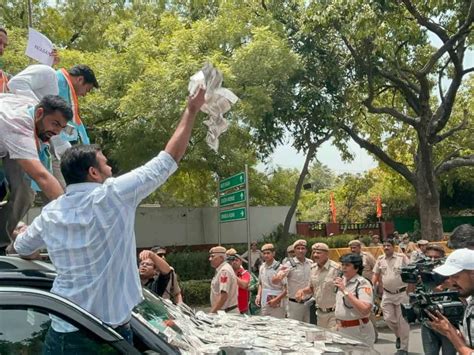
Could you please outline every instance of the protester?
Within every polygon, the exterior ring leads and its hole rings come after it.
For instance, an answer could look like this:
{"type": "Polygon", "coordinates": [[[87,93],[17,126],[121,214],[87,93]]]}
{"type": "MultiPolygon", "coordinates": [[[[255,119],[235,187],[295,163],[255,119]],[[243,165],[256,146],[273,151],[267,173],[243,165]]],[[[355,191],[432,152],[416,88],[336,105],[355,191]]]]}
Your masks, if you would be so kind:
{"type": "Polygon", "coordinates": [[[147,288],[157,295],[161,297],[164,293],[170,279],[171,268],[167,262],[150,250],[143,250],[139,255],[139,272],[141,285],[147,288]]]}
{"type": "MultiPolygon", "coordinates": [[[[0,56],[3,56],[5,50],[8,44],[8,36],[7,32],[5,28],[0,27],[0,56]]],[[[8,75],[1,68],[0,71],[0,94],[8,92],[7,84],[9,79],[8,75]]]]}
{"type": "Polygon", "coordinates": [[[387,239],[383,244],[384,254],[378,258],[374,268],[374,274],[372,280],[374,287],[383,287],[383,293],[381,306],[384,319],[389,328],[393,331],[396,336],[396,347],[398,355],[408,354],[409,338],[410,327],[406,320],[402,317],[401,304],[409,303],[407,284],[402,281],[400,274],[400,268],[409,264],[408,258],[404,253],[394,253],[394,243],[393,239],[387,239]]]}
{"type": "Polygon", "coordinates": [[[311,268],[311,274],[310,281],[307,287],[301,289],[296,292],[295,298],[300,301],[305,299],[307,294],[312,294],[316,302],[317,325],[329,329],[334,329],[336,326],[335,310],[336,294],[334,291],[334,280],[339,274],[341,269],[339,264],[329,259],[329,247],[324,243],[315,243],[312,247],[312,252],[314,263],[311,268]]]}
{"type": "Polygon", "coordinates": [[[210,313],[216,313],[220,310],[227,312],[232,312],[234,313],[238,311],[238,293],[237,278],[231,266],[225,261],[226,253],[226,249],[220,245],[209,249],[209,260],[211,265],[215,270],[215,274],[211,282],[211,290],[210,294],[211,308],[210,313]]]}
{"type": "Polygon", "coordinates": [[[464,224],[460,225],[454,229],[449,239],[448,243],[448,247],[452,249],[459,249],[466,248],[474,250],[474,227],[470,224],[464,224]]]}
{"type": "Polygon", "coordinates": [[[38,103],[31,99],[25,97],[8,94],[0,94],[0,155],[8,184],[9,192],[8,202],[0,210],[0,254],[4,254],[6,246],[10,244],[12,237],[12,233],[18,223],[26,214],[34,200],[34,193],[30,187],[32,179],[42,188],[47,198],[51,200],[56,198],[64,192],[60,184],[39,161],[37,146],[39,141],[45,142],[55,135],[59,134],[66,125],[68,121],[72,119],[72,111],[65,101],[58,96],[46,96],[38,103]]]}
{"type": "Polygon", "coordinates": [[[256,265],[257,262],[262,259],[262,254],[260,250],[258,250],[256,241],[252,241],[250,245],[250,255],[248,251],[246,251],[242,254],[242,258],[247,259],[249,264],[251,272],[258,272],[258,268],[256,265]]]}
{"type": "MultiPolygon", "coordinates": [[[[467,306],[464,313],[462,329],[462,333],[454,327],[448,319],[438,311],[433,314],[429,314],[431,321],[427,324],[436,331],[448,338],[460,355],[469,355],[473,353],[474,349],[474,250],[465,248],[458,249],[451,253],[444,264],[434,269],[434,272],[449,278],[451,289],[459,292],[460,297],[466,298],[467,306]]],[[[471,240],[474,238],[474,234],[470,234],[471,240]]]]}
{"type": "Polygon", "coordinates": [[[307,251],[307,242],[303,238],[294,242],[293,246],[295,254],[295,257],[288,260],[285,264],[281,265],[277,274],[272,279],[273,282],[281,282],[285,277],[287,280],[287,288],[289,304],[288,305],[288,318],[297,320],[309,323],[310,319],[310,313],[309,306],[306,299],[297,300],[296,295],[297,291],[305,287],[309,284],[310,280],[312,261],[305,256],[307,251]]]}
{"type": "Polygon", "coordinates": [[[262,254],[264,262],[260,267],[259,276],[259,283],[258,292],[255,301],[256,305],[262,308],[261,315],[272,316],[278,318],[284,318],[286,305],[285,304],[284,299],[286,295],[286,288],[284,283],[275,283],[272,281],[279,269],[280,263],[275,260],[275,250],[273,244],[269,243],[262,246],[262,254]]]}
{"type": "Polygon", "coordinates": [[[421,239],[423,240],[418,240],[417,245],[418,248],[410,254],[410,262],[414,263],[424,258],[427,245],[428,245],[429,241],[425,240],[421,239]]]}
{"type": "Polygon", "coordinates": [[[361,256],[363,261],[363,270],[362,275],[370,281],[372,279],[373,273],[373,268],[375,264],[375,258],[370,252],[362,251],[362,243],[358,240],[356,239],[349,242],[348,245],[351,249],[351,253],[353,253],[357,254],[361,256]]]}
{"type": "Polygon", "coordinates": [[[375,341],[375,334],[374,327],[369,318],[373,304],[373,290],[369,280],[361,276],[363,267],[362,257],[358,254],[352,253],[343,256],[339,259],[342,265],[343,278],[339,277],[335,279],[334,284],[337,288],[335,312],[337,326],[336,327],[338,332],[359,338],[363,342],[368,345],[373,345],[375,341]]]}
{"type": "MultiPolygon", "coordinates": [[[[83,308],[105,323],[116,329],[127,341],[132,342],[132,332],[129,324],[132,310],[142,299],[140,280],[136,268],[137,264],[134,225],[136,208],[141,201],[164,183],[177,168],[177,164],[184,154],[189,141],[196,116],[205,100],[205,90],[200,89],[194,96],[189,99],[181,120],[163,152],[144,165],[117,178],[112,178],[111,168],[107,163],[107,159],[96,145],[76,145],[66,151],[61,160],[61,169],[68,186],[66,194],[46,206],[25,232],[17,237],[14,246],[19,254],[29,258],[34,257],[37,249],[46,246],[50,257],[57,271],[51,292],[60,295],[83,308]]],[[[77,337],[77,329],[71,325],[53,318],[48,338],[54,341],[51,346],[63,348],[58,353],[72,353],[67,345],[77,337]]],[[[87,349],[74,349],[74,351],[88,353],[87,349]]]]}
{"type": "MultiPolygon", "coordinates": [[[[7,85],[12,93],[19,94],[39,99],[48,94],[58,95],[68,102],[72,109],[73,113],[73,119],[68,124],[67,133],[63,132],[60,137],[67,145],[80,143],[85,144],[91,144],[85,127],[80,117],[78,98],[87,94],[94,88],[98,88],[99,85],[92,69],[85,65],[77,65],[68,70],[63,68],[56,71],[52,68],[46,65],[40,64],[31,65],[13,77],[7,85]]],[[[59,162],[54,145],[40,147],[42,151],[46,149],[52,152],[42,159],[43,164],[47,166],[51,166],[51,171],[64,188],[65,182],[60,170],[59,162]]]]}
{"type": "MultiPolygon", "coordinates": [[[[179,304],[183,302],[182,295],[181,287],[180,287],[177,274],[173,267],[169,266],[171,270],[169,274],[169,279],[166,286],[162,297],[166,299],[170,299],[172,301],[176,304],[179,304]]],[[[152,248],[151,251],[155,253],[159,257],[166,261],[166,254],[167,252],[165,248],[157,246],[152,248]]]]}
{"type": "Polygon", "coordinates": [[[246,270],[242,267],[242,263],[247,261],[241,256],[237,253],[235,249],[232,248],[226,251],[227,258],[227,262],[231,265],[237,277],[238,291],[238,306],[240,314],[246,314],[249,310],[249,286],[251,279],[251,274],[246,270]]]}

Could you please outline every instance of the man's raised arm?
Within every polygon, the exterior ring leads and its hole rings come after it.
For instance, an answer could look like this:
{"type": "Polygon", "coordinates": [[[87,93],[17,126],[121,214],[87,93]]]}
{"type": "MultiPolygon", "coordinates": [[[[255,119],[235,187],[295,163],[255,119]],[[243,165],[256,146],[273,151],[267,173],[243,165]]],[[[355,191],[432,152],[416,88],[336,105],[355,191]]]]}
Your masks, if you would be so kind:
{"type": "Polygon", "coordinates": [[[205,101],[205,89],[199,89],[197,93],[188,99],[187,106],[178,125],[178,126],[166,146],[165,151],[172,156],[176,163],[180,161],[184,154],[188,145],[196,116],[205,101]]]}

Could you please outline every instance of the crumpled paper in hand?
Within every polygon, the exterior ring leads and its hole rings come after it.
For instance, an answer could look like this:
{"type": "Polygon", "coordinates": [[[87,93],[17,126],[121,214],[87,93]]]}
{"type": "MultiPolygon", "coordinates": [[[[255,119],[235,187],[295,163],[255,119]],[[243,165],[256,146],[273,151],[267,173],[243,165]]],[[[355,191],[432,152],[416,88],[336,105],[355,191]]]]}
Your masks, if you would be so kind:
{"type": "Polygon", "coordinates": [[[227,130],[229,125],[227,120],[222,116],[231,109],[232,105],[238,101],[238,97],[231,91],[222,87],[223,78],[222,73],[215,68],[210,63],[206,63],[202,70],[193,75],[190,79],[188,87],[190,95],[194,95],[200,87],[206,88],[205,102],[201,109],[201,111],[209,115],[208,119],[203,122],[208,126],[208,132],[206,137],[206,141],[210,148],[217,152],[219,145],[219,136],[227,130]]]}

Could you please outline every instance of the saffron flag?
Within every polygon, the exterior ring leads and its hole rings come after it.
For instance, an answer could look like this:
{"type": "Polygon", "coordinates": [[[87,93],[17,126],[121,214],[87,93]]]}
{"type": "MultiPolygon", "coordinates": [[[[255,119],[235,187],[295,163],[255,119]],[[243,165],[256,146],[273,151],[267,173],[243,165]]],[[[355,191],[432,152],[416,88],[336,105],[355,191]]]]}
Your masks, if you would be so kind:
{"type": "Polygon", "coordinates": [[[382,206],[381,197],[379,194],[376,199],[376,214],[377,218],[381,218],[382,216],[382,206]]]}
{"type": "Polygon", "coordinates": [[[333,224],[334,223],[336,223],[336,208],[335,204],[334,195],[332,191],[330,194],[330,207],[332,219],[333,224]]]}

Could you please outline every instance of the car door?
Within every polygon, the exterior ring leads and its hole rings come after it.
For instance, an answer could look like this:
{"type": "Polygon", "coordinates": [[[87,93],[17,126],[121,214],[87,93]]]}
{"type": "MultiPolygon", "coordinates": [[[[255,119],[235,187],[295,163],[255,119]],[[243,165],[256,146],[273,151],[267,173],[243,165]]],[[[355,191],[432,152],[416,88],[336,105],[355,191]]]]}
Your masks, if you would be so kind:
{"type": "Polygon", "coordinates": [[[107,355],[124,354],[139,354],[140,352],[133,347],[115,332],[95,318],[72,304],[64,302],[58,297],[41,291],[22,288],[15,288],[1,287],[0,292],[0,354],[46,354],[53,353],[58,354],[58,341],[65,334],[57,332],[57,325],[71,325],[78,329],[75,333],[72,341],[69,337],[66,342],[68,347],[63,354],[103,354],[107,355]],[[53,318],[56,325],[56,329],[51,325],[53,318]]]}

